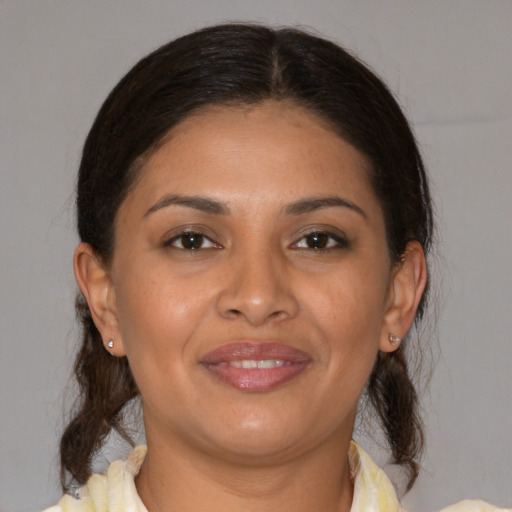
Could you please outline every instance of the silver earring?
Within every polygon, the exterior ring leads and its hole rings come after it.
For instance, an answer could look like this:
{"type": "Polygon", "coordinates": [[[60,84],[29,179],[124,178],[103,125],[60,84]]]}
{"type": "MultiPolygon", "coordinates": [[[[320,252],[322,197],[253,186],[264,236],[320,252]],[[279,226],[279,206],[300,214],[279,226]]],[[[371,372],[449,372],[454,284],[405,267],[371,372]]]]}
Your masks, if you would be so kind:
{"type": "Polygon", "coordinates": [[[389,339],[392,344],[392,345],[396,346],[400,345],[400,344],[402,340],[401,338],[392,333],[389,334],[389,339]]]}
{"type": "Polygon", "coordinates": [[[107,345],[111,350],[114,346],[114,342],[113,338],[110,338],[107,344],[107,345]]]}

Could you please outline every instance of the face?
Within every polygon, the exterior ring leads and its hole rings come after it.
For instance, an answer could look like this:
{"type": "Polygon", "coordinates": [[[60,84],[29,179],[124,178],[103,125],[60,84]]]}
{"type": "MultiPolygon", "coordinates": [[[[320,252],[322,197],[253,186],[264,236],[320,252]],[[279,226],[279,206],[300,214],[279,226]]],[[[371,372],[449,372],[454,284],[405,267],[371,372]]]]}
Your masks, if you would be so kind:
{"type": "Polygon", "coordinates": [[[290,457],[309,449],[327,439],[350,439],[357,404],[378,353],[389,333],[389,313],[392,308],[393,271],[388,254],[382,210],[367,178],[368,163],[365,157],[306,110],[287,103],[270,102],[247,108],[212,108],[187,118],[172,131],[166,143],[150,157],[116,216],[114,256],[109,271],[109,306],[114,320],[101,332],[116,339],[116,355],[126,354],[143,398],[147,436],[185,443],[228,457],[290,457]]]}

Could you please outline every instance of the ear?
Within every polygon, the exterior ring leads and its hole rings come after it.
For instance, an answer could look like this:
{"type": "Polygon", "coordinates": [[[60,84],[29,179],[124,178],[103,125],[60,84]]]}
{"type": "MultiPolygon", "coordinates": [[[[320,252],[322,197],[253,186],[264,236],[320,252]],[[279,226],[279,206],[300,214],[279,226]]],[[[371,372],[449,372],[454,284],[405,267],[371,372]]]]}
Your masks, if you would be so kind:
{"type": "Polygon", "coordinates": [[[383,322],[379,345],[379,349],[384,352],[391,352],[397,349],[399,345],[399,340],[390,338],[390,334],[401,339],[407,334],[413,323],[419,303],[424,292],[427,282],[427,272],[426,259],[421,244],[416,241],[411,241],[407,245],[400,262],[395,267],[391,280],[386,310],[383,322]]]}
{"type": "Polygon", "coordinates": [[[117,307],[115,290],[108,271],[106,267],[101,260],[95,253],[89,244],[80,243],[75,250],[74,257],[74,272],[76,281],[88,304],[94,322],[101,335],[105,348],[113,355],[119,357],[125,354],[117,318],[117,307]],[[111,349],[108,344],[110,339],[114,340],[114,345],[111,349]]]}

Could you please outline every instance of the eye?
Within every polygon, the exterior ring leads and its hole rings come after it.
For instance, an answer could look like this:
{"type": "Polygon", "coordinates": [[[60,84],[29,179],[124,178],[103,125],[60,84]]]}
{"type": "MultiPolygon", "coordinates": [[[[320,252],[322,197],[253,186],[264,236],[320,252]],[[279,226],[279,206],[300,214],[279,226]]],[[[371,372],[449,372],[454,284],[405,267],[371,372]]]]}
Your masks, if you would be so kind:
{"type": "Polygon", "coordinates": [[[293,248],[304,249],[323,250],[340,248],[344,248],[348,247],[348,242],[343,237],[329,232],[319,231],[312,231],[305,235],[292,245],[293,248]]]}
{"type": "Polygon", "coordinates": [[[191,231],[185,231],[172,238],[165,242],[166,247],[172,247],[183,250],[201,250],[213,248],[217,248],[221,247],[201,232],[191,231]]]}

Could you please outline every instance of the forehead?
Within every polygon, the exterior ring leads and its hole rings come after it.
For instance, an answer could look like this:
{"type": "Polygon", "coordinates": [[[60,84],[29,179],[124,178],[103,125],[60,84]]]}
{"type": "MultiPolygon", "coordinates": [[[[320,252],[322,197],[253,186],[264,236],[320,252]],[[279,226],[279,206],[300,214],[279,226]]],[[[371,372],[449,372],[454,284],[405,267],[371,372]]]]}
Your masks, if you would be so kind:
{"type": "Polygon", "coordinates": [[[134,196],[155,202],[162,193],[206,194],[210,196],[221,195],[222,200],[240,198],[253,201],[266,198],[292,201],[299,195],[325,195],[332,191],[362,194],[375,200],[368,178],[370,164],[365,156],[331,129],[329,125],[309,110],[288,101],[267,101],[254,106],[233,107],[215,106],[203,109],[187,117],[175,127],[146,160],[128,198],[134,196]]]}

